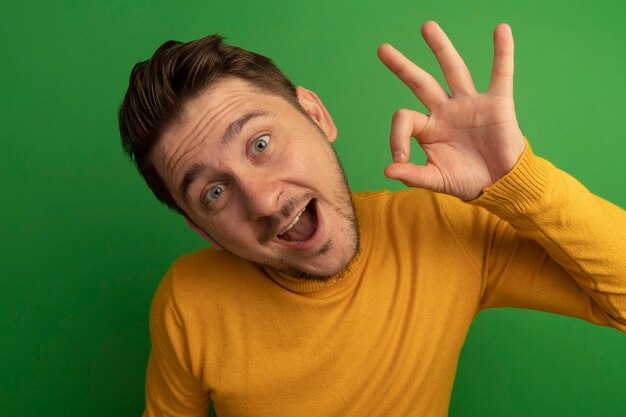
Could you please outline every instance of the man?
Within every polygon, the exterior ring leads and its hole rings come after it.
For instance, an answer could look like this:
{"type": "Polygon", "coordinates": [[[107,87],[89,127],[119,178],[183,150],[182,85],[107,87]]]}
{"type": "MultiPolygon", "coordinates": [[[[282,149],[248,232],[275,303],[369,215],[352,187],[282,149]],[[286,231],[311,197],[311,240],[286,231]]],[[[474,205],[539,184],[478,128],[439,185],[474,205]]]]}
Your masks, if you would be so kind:
{"type": "Polygon", "coordinates": [[[415,188],[399,192],[350,193],[331,143],[338,137],[335,124],[319,98],[312,91],[293,86],[267,58],[226,45],[216,35],[185,44],[167,41],[149,61],[136,65],[119,115],[123,145],[159,200],[178,212],[212,247],[179,258],[168,271],[155,295],[151,312],[152,349],[148,365],[145,416],[203,416],[212,401],[219,416],[446,416],[458,357],[473,317],[485,308],[522,307],[563,314],[626,331],[626,212],[588,192],[581,184],[533,153],[519,129],[513,103],[513,41],[509,25],[499,25],[494,32],[495,57],[489,90],[481,95],[475,90],[470,73],[439,25],[427,21],[421,31],[443,69],[451,96],[429,75],[388,44],[377,51],[382,62],[408,86],[429,111],[428,115],[404,109],[395,113],[391,130],[392,162],[384,174],[415,188]],[[425,167],[408,163],[411,136],[417,139],[429,159],[425,167]]]}

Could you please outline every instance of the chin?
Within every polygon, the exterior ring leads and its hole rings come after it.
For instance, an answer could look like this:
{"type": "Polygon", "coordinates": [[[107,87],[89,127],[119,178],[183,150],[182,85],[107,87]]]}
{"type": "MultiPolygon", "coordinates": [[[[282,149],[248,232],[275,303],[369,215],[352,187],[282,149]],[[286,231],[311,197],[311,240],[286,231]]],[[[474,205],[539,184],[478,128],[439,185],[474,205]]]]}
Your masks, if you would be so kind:
{"type": "Polygon", "coordinates": [[[320,248],[317,255],[320,258],[311,264],[302,265],[290,264],[285,263],[275,268],[297,279],[309,280],[326,281],[330,279],[339,279],[351,271],[351,268],[360,253],[360,244],[358,236],[348,247],[341,251],[333,247],[332,241],[329,241],[320,248]],[[340,253],[339,259],[335,256],[340,253]],[[328,259],[331,257],[335,259],[328,259]]]}

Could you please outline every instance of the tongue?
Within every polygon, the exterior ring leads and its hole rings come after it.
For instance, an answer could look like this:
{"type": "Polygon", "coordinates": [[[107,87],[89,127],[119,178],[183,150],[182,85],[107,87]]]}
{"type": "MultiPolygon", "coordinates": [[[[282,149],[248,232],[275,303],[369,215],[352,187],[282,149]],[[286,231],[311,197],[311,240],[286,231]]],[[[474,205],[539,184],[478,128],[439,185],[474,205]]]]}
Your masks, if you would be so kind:
{"type": "Polygon", "coordinates": [[[297,222],[289,231],[281,236],[286,239],[284,240],[301,242],[310,239],[316,230],[317,222],[316,213],[312,203],[309,203],[297,222]]]}

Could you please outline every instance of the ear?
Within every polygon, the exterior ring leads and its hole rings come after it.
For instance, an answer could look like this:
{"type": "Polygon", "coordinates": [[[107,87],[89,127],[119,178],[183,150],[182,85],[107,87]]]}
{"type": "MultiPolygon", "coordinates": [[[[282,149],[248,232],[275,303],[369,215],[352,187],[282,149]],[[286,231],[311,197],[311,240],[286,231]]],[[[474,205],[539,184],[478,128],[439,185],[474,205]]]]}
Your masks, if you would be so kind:
{"type": "Polygon", "coordinates": [[[187,225],[195,232],[201,237],[208,242],[217,250],[223,250],[223,248],[219,245],[205,232],[200,228],[191,220],[185,215],[183,215],[184,218],[187,225]]]}
{"type": "Polygon", "coordinates": [[[313,120],[322,130],[326,135],[331,143],[334,142],[337,136],[337,128],[331,116],[319,98],[315,93],[299,85],[296,89],[296,97],[301,105],[313,120]]]}

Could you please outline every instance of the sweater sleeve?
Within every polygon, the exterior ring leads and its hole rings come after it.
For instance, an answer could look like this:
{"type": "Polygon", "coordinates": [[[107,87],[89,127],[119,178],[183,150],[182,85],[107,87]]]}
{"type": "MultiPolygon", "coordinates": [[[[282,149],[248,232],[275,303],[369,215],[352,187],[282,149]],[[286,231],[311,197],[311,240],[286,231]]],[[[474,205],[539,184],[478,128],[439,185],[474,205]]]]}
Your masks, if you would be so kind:
{"type": "Polygon", "coordinates": [[[188,343],[181,315],[175,302],[172,281],[172,270],[170,270],[159,285],[152,302],[150,317],[150,332],[152,345],[146,373],[146,407],[142,417],[189,416],[206,416],[208,412],[209,398],[209,393],[203,389],[199,381],[193,375],[187,349],[188,343]]]}
{"type": "Polygon", "coordinates": [[[534,309],[577,317],[599,325],[610,326],[626,333],[626,211],[592,194],[579,182],[547,161],[535,156],[527,143],[526,149],[513,170],[487,189],[476,199],[469,203],[485,208],[497,217],[491,224],[484,254],[481,291],[478,310],[497,307],[514,307],[534,309]]]}

